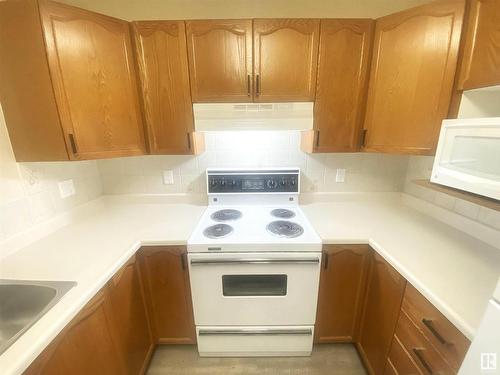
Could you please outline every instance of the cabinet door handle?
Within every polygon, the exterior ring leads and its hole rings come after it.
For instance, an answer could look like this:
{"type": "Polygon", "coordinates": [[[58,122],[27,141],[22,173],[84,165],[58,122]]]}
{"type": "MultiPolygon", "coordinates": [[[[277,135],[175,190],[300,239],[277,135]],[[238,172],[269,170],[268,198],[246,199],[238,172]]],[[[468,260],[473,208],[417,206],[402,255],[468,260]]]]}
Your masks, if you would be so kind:
{"type": "Polygon", "coordinates": [[[251,95],[251,77],[249,73],[247,76],[247,96],[250,97],[251,95]]]}
{"type": "Polygon", "coordinates": [[[362,147],[364,147],[366,142],[366,139],[367,129],[363,129],[362,131],[361,138],[361,142],[360,142],[362,147]]]}
{"type": "Polygon", "coordinates": [[[181,265],[183,270],[186,270],[186,265],[185,254],[181,254],[180,256],[181,260],[181,265]]]}
{"type": "Polygon", "coordinates": [[[328,253],[324,253],[324,262],[323,267],[324,265],[324,270],[327,270],[328,269],[329,261],[329,255],[328,253]]]}
{"type": "Polygon", "coordinates": [[[318,130],[316,134],[316,147],[319,147],[320,139],[320,131],[318,130]]]}
{"type": "Polygon", "coordinates": [[[72,152],[74,153],[72,154],[76,154],[78,153],[77,148],[76,142],[75,141],[74,134],[70,133],[71,134],[68,134],[69,139],[72,152]]]}
{"type": "Polygon", "coordinates": [[[422,322],[434,336],[441,344],[446,345],[451,345],[451,343],[446,340],[436,329],[433,324],[433,322],[431,319],[427,319],[423,318],[422,321],[422,322]]]}
{"type": "Polygon", "coordinates": [[[412,350],[415,355],[422,365],[430,375],[432,375],[435,373],[434,372],[423,356],[422,353],[426,349],[417,348],[413,348],[412,350]]]}
{"type": "Polygon", "coordinates": [[[191,136],[189,132],[187,134],[187,141],[188,149],[191,150],[191,136]]]}
{"type": "Polygon", "coordinates": [[[261,84],[260,80],[260,76],[258,73],[256,76],[256,96],[259,96],[260,95],[260,91],[261,87],[260,89],[261,84]]]}

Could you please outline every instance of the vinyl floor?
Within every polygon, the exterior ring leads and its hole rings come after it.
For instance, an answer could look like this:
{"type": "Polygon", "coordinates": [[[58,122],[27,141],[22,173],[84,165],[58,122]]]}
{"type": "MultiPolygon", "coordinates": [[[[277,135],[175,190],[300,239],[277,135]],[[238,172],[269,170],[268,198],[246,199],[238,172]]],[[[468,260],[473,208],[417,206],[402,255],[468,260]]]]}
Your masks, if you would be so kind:
{"type": "Polygon", "coordinates": [[[359,357],[353,345],[347,344],[315,345],[311,357],[231,358],[202,358],[198,356],[196,346],[175,346],[167,345],[158,347],[154,353],[147,375],[210,375],[214,374],[229,375],[362,375],[366,374],[359,357]]]}

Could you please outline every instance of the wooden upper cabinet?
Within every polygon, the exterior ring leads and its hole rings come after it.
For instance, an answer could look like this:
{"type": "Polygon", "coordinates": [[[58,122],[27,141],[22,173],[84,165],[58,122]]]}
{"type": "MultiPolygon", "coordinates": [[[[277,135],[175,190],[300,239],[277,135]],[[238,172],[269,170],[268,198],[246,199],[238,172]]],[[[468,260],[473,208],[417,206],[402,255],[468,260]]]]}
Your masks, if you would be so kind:
{"type": "Polygon", "coordinates": [[[108,284],[110,304],[112,313],[112,324],[114,324],[117,336],[117,341],[123,354],[127,374],[133,375],[145,373],[149,360],[154,348],[149,321],[146,310],[138,264],[135,254],[115,275],[108,284]]]}
{"type": "Polygon", "coordinates": [[[0,99],[10,140],[15,157],[18,162],[68,160],[69,156],[67,150],[52,86],[39,14],[37,1],[24,0],[26,1],[0,1],[0,99]]]}
{"type": "Polygon", "coordinates": [[[373,54],[365,124],[366,134],[364,150],[370,151],[431,155],[435,152],[441,123],[447,114],[453,86],[465,3],[461,0],[443,0],[424,5],[378,19],[376,23],[373,54]]]}
{"type": "Polygon", "coordinates": [[[325,245],[323,249],[323,261],[320,280],[317,315],[315,329],[315,342],[319,343],[342,342],[353,342],[358,332],[358,326],[365,290],[371,250],[368,245],[325,245]]]}
{"type": "Polygon", "coordinates": [[[370,374],[383,374],[391,345],[395,329],[400,313],[401,305],[406,284],[406,280],[379,255],[375,254],[371,267],[367,283],[367,292],[362,315],[360,333],[358,344],[359,351],[368,369],[370,374]]]}
{"type": "Polygon", "coordinates": [[[142,94],[142,99],[148,139],[149,151],[154,154],[192,154],[200,152],[199,135],[194,134],[193,112],[192,108],[188,67],[185,26],[183,21],[142,21],[133,23],[133,27],[142,94]]]}
{"type": "Polygon", "coordinates": [[[496,85],[500,85],[500,0],[472,0],[468,23],[463,56],[462,61],[460,78],[458,88],[462,90],[466,90],[496,85]]]}
{"type": "Polygon", "coordinates": [[[252,20],[196,20],[194,21],[186,21],[186,27],[192,100],[196,102],[245,102],[252,101],[252,20]]]}
{"type": "Polygon", "coordinates": [[[88,159],[144,154],[144,144],[143,128],[139,105],[129,27],[127,22],[81,9],[49,1],[40,1],[40,8],[43,30],[46,39],[47,53],[51,76],[62,125],[69,148],[71,158],[88,159]]]}
{"type": "Polygon", "coordinates": [[[142,248],[139,256],[147,306],[152,324],[153,332],[156,343],[165,344],[194,344],[196,340],[187,262],[187,253],[185,247],[157,247],[153,246],[142,248]]]}
{"type": "Polygon", "coordinates": [[[361,137],[361,131],[366,101],[367,81],[374,24],[374,20],[362,19],[323,19],[321,23],[318,69],[316,88],[316,99],[314,109],[314,130],[309,134],[303,134],[302,149],[307,152],[354,152],[359,150],[361,137]],[[309,135],[309,144],[305,141],[309,135]]]}
{"type": "Polygon", "coordinates": [[[316,19],[256,19],[253,26],[254,68],[254,100],[260,102],[287,101],[314,101],[316,88],[316,82],[320,21],[316,19]]]}

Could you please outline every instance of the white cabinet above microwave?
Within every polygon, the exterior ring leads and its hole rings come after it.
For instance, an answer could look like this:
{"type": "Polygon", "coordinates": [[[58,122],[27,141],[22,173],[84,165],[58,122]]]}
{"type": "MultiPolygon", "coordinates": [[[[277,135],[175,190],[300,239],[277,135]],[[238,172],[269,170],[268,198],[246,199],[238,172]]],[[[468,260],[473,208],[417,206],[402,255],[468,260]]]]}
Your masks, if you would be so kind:
{"type": "Polygon", "coordinates": [[[444,120],[442,126],[431,178],[431,182],[437,183],[495,199],[500,201],[500,117],[489,118],[444,120]]]}

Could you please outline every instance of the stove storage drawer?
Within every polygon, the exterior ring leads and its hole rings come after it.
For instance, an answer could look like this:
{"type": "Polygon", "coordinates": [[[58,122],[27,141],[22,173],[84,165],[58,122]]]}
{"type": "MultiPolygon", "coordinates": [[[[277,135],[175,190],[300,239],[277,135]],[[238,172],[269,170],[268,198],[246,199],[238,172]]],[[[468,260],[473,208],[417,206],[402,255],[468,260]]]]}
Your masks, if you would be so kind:
{"type": "Polygon", "coordinates": [[[235,356],[239,357],[244,356],[308,356],[312,352],[314,326],[295,326],[291,327],[283,326],[271,326],[243,327],[239,326],[221,327],[211,327],[197,327],[197,343],[200,356],[214,356],[218,357],[223,356],[235,356]]]}
{"type": "Polygon", "coordinates": [[[257,326],[314,325],[316,312],[321,257],[321,253],[221,253],[217,254],[188,254],[195,322],[197,326],[257,326]]]}

